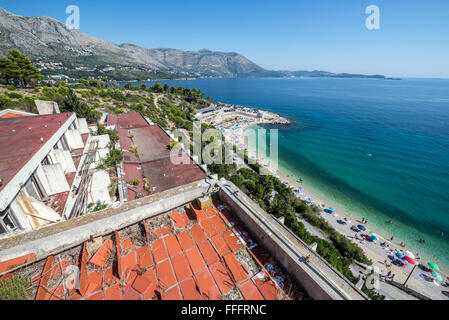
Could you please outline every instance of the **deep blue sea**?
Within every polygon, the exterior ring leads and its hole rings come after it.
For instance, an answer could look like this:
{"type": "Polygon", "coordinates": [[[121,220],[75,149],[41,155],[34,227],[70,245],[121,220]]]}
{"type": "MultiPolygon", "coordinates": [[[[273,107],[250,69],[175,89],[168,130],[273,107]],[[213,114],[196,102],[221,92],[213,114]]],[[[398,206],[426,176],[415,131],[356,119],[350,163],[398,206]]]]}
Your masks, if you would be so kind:
{"type": "Polygon", "coordinates": [[[337,203],[360,217],[367,217],[371,223],[385,231],[383,235],[406,241],[409,248],[424,253],[440,265],[449,266],[449,80],[437,79],[404,79],[399,81],[362,79],[303,78],[289,79],[210,79],[187,81],[161,81],[172,86],[198,87],[215,101],[251,106],[277,113],[294,121],[294,125],[279,127],[279,148],[280,168],[299,178],[303,178],[307,186],[320,193],[332,203],[337,203]],[[426,245],[418,243],[420,238],[426,239],[426,245]],[[388,220],[394,220],[394,225],[389,224],[388,220]]]}

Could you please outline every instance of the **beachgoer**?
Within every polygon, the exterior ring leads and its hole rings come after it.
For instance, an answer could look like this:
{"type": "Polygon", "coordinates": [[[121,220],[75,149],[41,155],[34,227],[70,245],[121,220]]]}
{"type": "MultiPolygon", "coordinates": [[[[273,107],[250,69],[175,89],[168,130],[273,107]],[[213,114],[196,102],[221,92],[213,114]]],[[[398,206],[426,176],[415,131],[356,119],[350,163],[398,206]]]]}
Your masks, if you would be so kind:
{"type": "Polygon", "coordinates": [[[385,260],[384,263],[384,265],[387,265],[387,262],[389,261],[385,260]]]}
{"type": "Polygon", "coordinates": [[[394,239],[394,236],[393,235],[390,239],[391,243],[394,239]]]}
{"type": "Polygon", "coordinates": [[[405,247],[406,246],[404,242],[401,242],[400,246],[403,247],[405,247]]]}
{"type": "Polygon", "coordinates": [[[310,259],[310,255],[309,255],[305,258],[305,262],[308,263],[309,263],[310,259]]]}
{"type": "Polygon", "coordinates": [[[391,278],[391,280],[392,282],[395,276],[395,274],[393,274],[391,278]]]}

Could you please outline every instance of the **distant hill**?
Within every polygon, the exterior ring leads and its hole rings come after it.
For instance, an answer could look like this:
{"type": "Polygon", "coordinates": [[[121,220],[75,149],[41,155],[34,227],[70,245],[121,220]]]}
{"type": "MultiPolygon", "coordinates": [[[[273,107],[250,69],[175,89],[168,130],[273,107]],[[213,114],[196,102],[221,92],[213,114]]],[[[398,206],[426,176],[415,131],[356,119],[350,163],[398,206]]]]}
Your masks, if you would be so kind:
{"type": "MultiPolygon", "coordinates": [[[[337,75],[322,71],[274,71],[266,70],[238,53],[215,52],[205,49],[198,51],[185,51],[165,48],[149,49],[130,44],[123,44],[119,45],[67,28],[65,24],[55,19],[48,17],[28,17],[16,15],[0,8],[0,55],[5,55],[9,49],[14,48],[26,54],[41,70],[44,75],[64,75],[75,78],[99,77],[104,76],[118,80],[133,80],[139,77],[143,79],[164,79],[210,77],[288,77],[295,76],[368,77],[360,75],[337,75]]],[[[384,76],[369,76],[379,78],[384,76]]]]}

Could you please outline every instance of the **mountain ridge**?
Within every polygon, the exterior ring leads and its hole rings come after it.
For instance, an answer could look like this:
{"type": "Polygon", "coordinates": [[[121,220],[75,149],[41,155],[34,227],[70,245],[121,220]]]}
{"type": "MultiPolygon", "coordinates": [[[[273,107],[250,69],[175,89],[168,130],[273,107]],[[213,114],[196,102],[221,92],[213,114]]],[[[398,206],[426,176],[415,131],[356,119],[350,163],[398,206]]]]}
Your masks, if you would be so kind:
{"type": "MultiPolygon", "coordinates": [[[[9,49],[16,49],[27,55],[39,68],[44,75],[53,76],[62,74],[72,78],[107,77],[117,80],[156,79],[198,78],[202,77],[221,78],[254,77],[292,77],[299,76],[310,77],[319,76],[342,77],[351,77],[350,73],[341,75],[323,71],[280,71],[266,70],[239,53],[212,51],[208,49],[202,49],[198,51],[187,51],[169,48],[159,48],[149,49],[130,43],[116,44],[69,28],[63,23],[51,17],[42,16],[38,17],[28,17],[14,14],[0,7],[0,54],[5,55],[9,49]]],[[[382,76],[369,76],[357,75],[357,77],[367,77],[386,78],[382,76]]]]}

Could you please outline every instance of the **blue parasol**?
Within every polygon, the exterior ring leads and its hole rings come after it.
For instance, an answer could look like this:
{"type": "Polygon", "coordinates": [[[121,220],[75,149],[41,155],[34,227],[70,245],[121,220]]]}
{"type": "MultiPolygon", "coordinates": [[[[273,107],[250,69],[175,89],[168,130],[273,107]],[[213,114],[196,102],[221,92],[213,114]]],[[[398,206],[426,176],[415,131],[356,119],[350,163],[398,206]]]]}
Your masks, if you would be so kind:
{"type": "Polygon", "coordinates": [[[358,228],[363,231],[366,231],[366,227],[362,225],[358,225],[358,228]]]}

